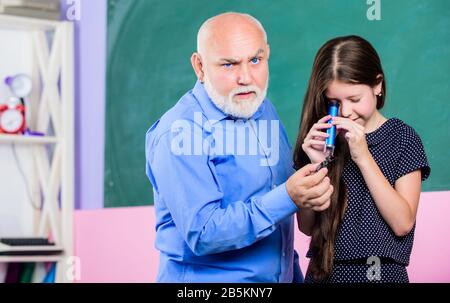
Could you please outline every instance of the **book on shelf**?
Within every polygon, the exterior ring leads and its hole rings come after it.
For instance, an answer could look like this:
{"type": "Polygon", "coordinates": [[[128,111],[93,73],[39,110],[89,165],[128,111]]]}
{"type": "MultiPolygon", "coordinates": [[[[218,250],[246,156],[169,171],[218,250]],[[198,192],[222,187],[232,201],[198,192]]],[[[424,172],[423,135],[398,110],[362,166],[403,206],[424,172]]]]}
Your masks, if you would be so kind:
{"type": "Polygon", "coordinates": [[[9,263],[7,264],[5,277],[0,283],[55,283],[56,268],[56,263],[28,262],[25,263],[21,262],[15,262],[13,263],[9,263]]]}
{"type": "Polygon", "coordinates": [[[42,283],[55,283],[56,273],[56,264],[54,263],[53,262],[50,266],[49,270],[48,270],[46,275],[43,280],[42,283]]]}
{"type": "Polygon", "coordinates": [[[35,263],[35,266],[33,274],[31,283],[42,283],[44,280],[47,274],[49,268],[48,263],[38,262],[40,263],[35,263]]]}
{"type": "Polygon", "coordinates": [[[0,0],[0,14],[12,15],[35,18],[55,20],[60,20],[60,7],[59,1],[39,0],[0,0]]]}
{"type": "Polygon", "coordinates": [[[23,264],[24,263],[9,263],[7,269],[7,271],[4,283],[18,283],[20,280],[20,275],[22,270],[23,264]]]}
{"type": "Polygon", "coordinates": [[[24,7],[40,9],[49,10],[60,10],[60,1],[58,0],[0,0],[0,6],[9,6],[24,7]]]}
{"type": "Polygon", "coordinates": [[[22,283],[31,283],[32,281],[34,271],[35,267],[35,263],[23,263],[22,268],[22,272],[21,270],[19,282],[22,283]]]}

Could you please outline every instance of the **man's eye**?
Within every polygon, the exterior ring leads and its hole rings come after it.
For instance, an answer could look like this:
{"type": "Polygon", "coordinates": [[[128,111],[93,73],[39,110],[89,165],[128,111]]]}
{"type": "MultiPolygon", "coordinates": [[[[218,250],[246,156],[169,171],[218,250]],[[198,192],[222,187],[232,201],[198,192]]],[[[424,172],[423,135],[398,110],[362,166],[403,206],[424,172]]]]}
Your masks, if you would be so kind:
{"type": "Polygon", "coordinates": [[[255,57],[256,58],[252,58],[251,61],[252,64],[256,64],[260,62],[260,59],[255,57]]]}
{"type": "Polygon", "coordinates": [[[360,101],[360,99],[350,99],[351,102],[356,103],[360,101]]]}
{"type": "Polygon", "coordinates": [[[226,64],[221,65],[228,69],[230,69],[231,68],[233,64],[229,63],[224,63],[226,64]]]}

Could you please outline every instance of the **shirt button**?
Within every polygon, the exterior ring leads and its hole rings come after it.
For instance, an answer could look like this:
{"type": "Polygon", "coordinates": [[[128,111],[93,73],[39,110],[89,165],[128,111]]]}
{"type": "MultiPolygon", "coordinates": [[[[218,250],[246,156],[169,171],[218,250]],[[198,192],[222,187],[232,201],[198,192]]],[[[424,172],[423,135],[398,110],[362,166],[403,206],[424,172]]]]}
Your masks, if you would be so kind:
{"type": "Polygon", "coordinates": [[[277,187],[276,184],[273,184],[272,187],[272,189],[275,189],[277,187]]]}
{"type": "Polygon", "coordinates": [[[282,256],[285,257],[286,255],[285,251],[284,253],[283,251],[282,256]]]}

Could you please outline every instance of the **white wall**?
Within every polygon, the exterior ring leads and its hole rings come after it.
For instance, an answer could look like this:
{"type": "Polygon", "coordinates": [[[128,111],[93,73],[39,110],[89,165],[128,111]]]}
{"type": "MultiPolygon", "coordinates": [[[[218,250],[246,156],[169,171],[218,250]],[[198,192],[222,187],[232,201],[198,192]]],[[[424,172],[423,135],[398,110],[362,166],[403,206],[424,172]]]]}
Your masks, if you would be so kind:
{"type": "MultiPolygon", "coordinates": [[[[21,174],[13,155],[13,146],[9,144],[0,143],[0,237],[32,235],[33,227],[33,211],[25,189],[25,181],[21,174]]],[[[4,30],[0,30],[0,39],[2,47],[0,47],[0,103],[5,103],[11,95],[8,87],[4,84],[4,80],[7,76],[19,73],[26,73],[31,74],[32,70],[32,43],[30,33],[26,32],[4,30]]],[[[16,146],[17,155],[25,176],[29,176],[33,175],[31,158],[31,150],[20,146],[16,146]]],[[[32,195],[32,190],[30,187],[30,195],[32,195]]]]}

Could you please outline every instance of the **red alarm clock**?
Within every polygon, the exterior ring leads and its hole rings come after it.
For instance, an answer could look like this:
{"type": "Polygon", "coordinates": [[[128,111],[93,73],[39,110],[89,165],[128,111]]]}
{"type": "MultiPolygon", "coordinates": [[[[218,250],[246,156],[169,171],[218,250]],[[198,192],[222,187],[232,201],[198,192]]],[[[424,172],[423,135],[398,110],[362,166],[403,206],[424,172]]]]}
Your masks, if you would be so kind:
{"type": "Polygon", "coordinates": [[[8,77],[4,80],[5,84],[9,87],[11,91],[16,97],[10,99],[8,103],[0,105],[0,133],[13,134],[23,134],[25,130],[26,126],[25,105],[24,98],[28,96],[31,92],[32,86],[31,78],[25,74],[17,74],[17,75],[8,77]]]}
{"type": "Polygon", "coordinates": [[[24,105],[16,102],[12,102],[9,104],[4,104],[0,105],[0,133],[13,134],[22,134],[26,128],[25,109],[24,105]]]}

